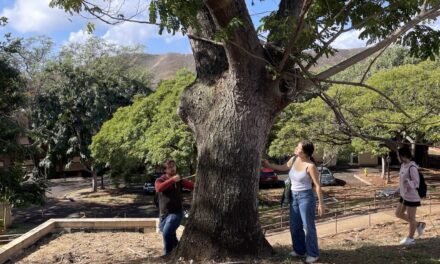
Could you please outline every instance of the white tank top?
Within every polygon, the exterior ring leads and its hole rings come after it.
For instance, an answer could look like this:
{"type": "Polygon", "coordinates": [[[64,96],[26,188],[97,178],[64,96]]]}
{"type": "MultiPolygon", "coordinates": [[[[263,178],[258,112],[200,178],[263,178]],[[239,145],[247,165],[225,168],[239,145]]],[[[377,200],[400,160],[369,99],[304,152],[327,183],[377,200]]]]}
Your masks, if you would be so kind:
{"type": "Polygon", "coordinates": [[[302,171],[296,171],[294,166],[293,164],[289,172],[289,177],[291,181],[291,190],[294,191],[304,191],[312,189],[312,182],[311,178],[307,172],[307,168],[308,166],[302,171]]]}

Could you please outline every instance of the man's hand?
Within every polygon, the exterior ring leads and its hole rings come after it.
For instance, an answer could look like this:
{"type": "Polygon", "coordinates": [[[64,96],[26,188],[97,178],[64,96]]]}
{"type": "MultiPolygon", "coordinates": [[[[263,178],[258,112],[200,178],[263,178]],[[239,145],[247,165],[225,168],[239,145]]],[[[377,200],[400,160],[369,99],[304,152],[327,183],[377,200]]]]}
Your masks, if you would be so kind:
{"type": "Polygon", "coordinates": [[[176,175],[171,178],[173,178],[175,182],[179,182],[181,180],[181,176],[177,174],[176,175]]]}
{"type": "Polygon", "coordinates": [[[261,161],[261,165],[266,168],[271,168],[270,165],[269,161],[265,159],[262,159],[261,161]]]}

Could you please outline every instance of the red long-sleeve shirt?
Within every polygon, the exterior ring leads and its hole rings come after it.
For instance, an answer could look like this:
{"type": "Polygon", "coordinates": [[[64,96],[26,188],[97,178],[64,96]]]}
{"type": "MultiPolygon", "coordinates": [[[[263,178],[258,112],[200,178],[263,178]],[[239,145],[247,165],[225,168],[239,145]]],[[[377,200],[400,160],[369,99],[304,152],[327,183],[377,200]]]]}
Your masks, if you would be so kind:
{"type": "MultiPolygon", "coordinates": [[[[163,192],[175,183],[177,182],[173,179],[173,178],[166,175],[162,175],[161,177],[156,180],[155,185],[156,192],[163,192]]],[[[182,180],[180,181],[183,187],[187,189],[192,190],[194,189],[194,183],[190,181],[186,180],[182,180]]]]}
{"type": "Polygon", "coordinates": [[[190,181],[186,180],[182,180],[177,182],[171,177],[165,174],[156,180],[155,185],[156,192],[158,193],[159,199],[159,209],[161,217],[169,214],[176,213],[182,213],[182,202],[181,191],[182,187],[192,190],[195,184],[190,181]]]}

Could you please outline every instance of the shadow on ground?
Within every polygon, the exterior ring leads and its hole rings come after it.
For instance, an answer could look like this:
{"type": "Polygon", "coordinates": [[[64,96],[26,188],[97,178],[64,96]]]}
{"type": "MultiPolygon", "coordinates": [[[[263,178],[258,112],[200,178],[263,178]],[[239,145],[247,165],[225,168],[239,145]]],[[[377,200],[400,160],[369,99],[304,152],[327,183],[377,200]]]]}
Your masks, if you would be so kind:
{"type": "MultiPolygon", "coordinates": [[[[101,218],[148,217],[158,217],[158,210],[154,204],[152,195],[144,195],[140,194],[136,198],[133,203],[123,204],[118,205],[88,202],[77,200],[72,201],[67,199],[49,198],[44,206],[33,206],[26,208],[15,208],[13,211],[13,221],[14,225],[37,225],[42,223],[51,218],[77,218],[81,217],[96,218],[101,218]]],[[[112,193],[111,195],[117,196],[117,193],[112,193]]]]}
{"type": "MultiPolygon", "coordinates": [[[[339,248],[335,244],[334,248],[325,248],[321,250],[321,255],[320,260],[316,263],[338,263],[351,264],[368,263],[381,264],[385,263],[389,264],[394,263],[422,263],[426,264],[433,263],[440,264],[440,237],[434,237],[436,238],[420,239],[417,240],[417,244],[409,247],[405,247],[398,245],[387,245],[365,244],[359,243],[353,244],[353,247],[345,249],[339,248]]],[[[274,247],[278,254],[274,257],[265,260],[261,263],[295,263],[295,258],[286,257],[291,250],[291,248],[287,246],[281,247],[274,247]]],[[[301,263],[301,261],[296,263],[301,263]]]]}

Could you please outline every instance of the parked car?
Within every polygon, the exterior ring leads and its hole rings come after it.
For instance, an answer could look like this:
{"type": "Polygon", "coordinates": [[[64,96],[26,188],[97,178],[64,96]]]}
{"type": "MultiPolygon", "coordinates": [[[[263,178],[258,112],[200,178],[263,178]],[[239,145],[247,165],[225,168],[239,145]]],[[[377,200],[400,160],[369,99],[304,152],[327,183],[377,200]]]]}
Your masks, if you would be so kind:
{"type": "Polygon", "coordinates": [[[278,184],[278,177],[274,170],[269,168],[261,168],[260,173],[259,182],[260,186],[271,186],[269,187],[277,186],[278,184]]]}
{"type": "Polygon", "coordinates": [[[320,182],[322,186],[330,185],[334,185],[336,184],[336,180],[333,175],[331,171],[326,167],[318,167],[320,182]]]}
{"type": "Polygon", "coordinates": [[[146,194],[155,194],[156,192],[155,187],[155,183],[156,179],[160,177],[163,174],[159,173],[155,173],[148,175],[148,179],[146,183],[144,184],[143,188],[143,192],[146,194]]]}
{"type": "Polygon", "coordinates": [[[143,190],[145,194],[154,194],[156,192],[155,187],[155,186],[154,182],[146,182],[143,187],[143,190]]]}
{"type": "Polygon", "coordinates": [[[396,189],[394,188],[385,188],[387,189],[379,190],[376,192],[376,197],[379,198],[391,198],[395,196],[396,189]]]}

